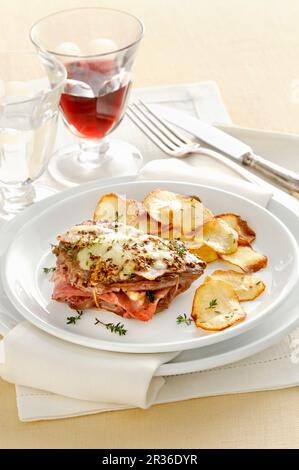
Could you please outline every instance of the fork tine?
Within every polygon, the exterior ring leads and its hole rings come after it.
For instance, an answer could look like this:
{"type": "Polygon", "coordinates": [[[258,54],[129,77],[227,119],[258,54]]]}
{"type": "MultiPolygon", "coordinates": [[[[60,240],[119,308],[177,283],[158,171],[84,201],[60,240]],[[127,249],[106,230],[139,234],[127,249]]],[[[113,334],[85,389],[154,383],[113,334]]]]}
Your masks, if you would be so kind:
{"type": "Polygon", "coordinates": [[[163,120],[159,118],[153,113],[151,111],[140,99],[138,102],[133,103],[133,106],[145,117],[149,120],[156,129],[166,137],[177,147],[186,144],[186,142],[179,138],[177,136],[173,130],[171,130],[163,120]]]}
{"type": "Polygon", "coordinates": [[[161,144],[164,146],[163,150],[168,152],[176,149],[177,145],[158,129],[157,126],[152,123],[145,114],[141,112],[139,108],[135,104],[131,104],[128,108],[129,111],[128,115],[131,120],[137,124],[142,131],[157,145],[161,148],[161,144]]]}
{"type": "Polygon", "coordinates": [[[168,131],[163,129],[161,125],[157,124],[146,110],[142,109],[141,105],[135,102],[131,104],[131,109],[135,111],[138,115],[139,119],[146,121],[147,126],[162,140],[171,148],[174,150],[182,144],[179,140],[172,136],[168,131]]]}
{"type": "Polygon", "coordinates": [[[149,127],[144,119],[141,119],[132,106],[131,104],[127,109],[126,113],[129,118],[140,128],[149,139],[163,151],[166,153],[170,153],[173,149],[173,145],[170,144],[158,134],[149,127]]]}
{"type": "Polygon", "coordinates": [[[142,105],[154,119],[160,123],[165,129],[175,137],[181,141],[180,146],[182,142],[185,146],[185,144],[189,144],[191,141],[189,140],[181,133],[176,129],[173,128],[170,124],[151,109],[143,100],[139,99],[138,98],[138,103],[142,105]]]}

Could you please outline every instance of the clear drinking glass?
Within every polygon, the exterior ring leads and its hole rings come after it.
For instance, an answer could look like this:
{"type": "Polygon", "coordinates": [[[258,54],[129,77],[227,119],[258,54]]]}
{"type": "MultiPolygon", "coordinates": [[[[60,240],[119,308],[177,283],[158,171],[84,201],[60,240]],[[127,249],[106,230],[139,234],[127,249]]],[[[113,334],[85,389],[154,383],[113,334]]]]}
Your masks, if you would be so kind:
{"type": "Polygon", "coordinates": [[[116,128],[124,116],[132,81],[131,69],[143,34],[143,26],[140,20],[132,15],[122,11],[103,8],[79,8],[56,13],[42,19],[33,26],[30,33],[31,40],[41,53],[45,51],[61,61],[67,70],[67,84],[61,97],[60,106],[64,122],[69,130],[79,138],[77,145],[59,149],[51,161],[49,169],[53,177],[65,184],[72,185],[100,178],[107,173],[107,169],[123,167],[125,161],[129,173],[137,170],[143,158],[136,148],[123,142],[103,139],[116,128]]]}
{"type": "Polygon", "coordinates": [[[17,213],[33,202],[36,197],[36,189],[32,184],[44,171],[52,152],[55,138],[61,91],[66,78],[66,72],[62,64],[49,56],[40,57],[36,52],[24,52],[11,51],[0,53],[0,189],[2,198],[0,211],[3,218],[17,213]]]}

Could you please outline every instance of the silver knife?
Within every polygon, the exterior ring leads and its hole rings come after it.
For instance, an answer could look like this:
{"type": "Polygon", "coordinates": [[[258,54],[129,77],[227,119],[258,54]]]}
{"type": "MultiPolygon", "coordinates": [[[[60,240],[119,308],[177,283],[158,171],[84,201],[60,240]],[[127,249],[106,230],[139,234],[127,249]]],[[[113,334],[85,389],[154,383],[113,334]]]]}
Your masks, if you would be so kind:
{"type": "Polygon", "coordinates": [[[151,108],[162,117],[171,123],[174,124],[192,134],[202,141],[243,165],[252,168],[267,177],[280,184],[291,192],[299,192],[299,174],[293,171],[284,168],[254,153],[251,147],[221,130],[196,118],[188,115],[183,112],[164,106],[152,104],[151,108]]]}

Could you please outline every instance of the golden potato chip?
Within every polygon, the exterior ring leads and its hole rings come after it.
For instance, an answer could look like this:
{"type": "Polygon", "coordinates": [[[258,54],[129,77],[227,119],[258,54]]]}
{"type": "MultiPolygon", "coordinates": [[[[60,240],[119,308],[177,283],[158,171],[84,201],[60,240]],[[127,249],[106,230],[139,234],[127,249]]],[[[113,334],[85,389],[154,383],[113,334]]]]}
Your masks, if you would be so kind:
{"type": "Polygon", "coordinates": [[[136,228],[140,229],[146,233],[158,236],[162,236],[162,232],[163,228],[161,224],[155,220],[151,218],[149,214],[143,209],[143,212],[139,213],[139,214],[137,218],[136,228]]]}
{"type": "Polygon", "coordinates": [[[142,215],[146,214],[140,202],[132,199],[128,199],[116,193],[112,193],[103,195],[97,204],[94,212],[93,217],[94,222],[101,220],[114,221],[118,221],[122,223],[136,227],[139,225],[139,220],[142,215]]]}
{"type": "Polygon", "coordinates": [[[209,209],[205,206],[203,206],[203,223],[205,223],[212,219],[213,217],[214,219],[214,215],[210,209],[209,209]]]}
{"type": "Polygon", "coordinates": [[[244,220],[238,215],[231,213],[222,214],[216,215],[217,218],[221,218],[223,220],[238,233],[239,237],[238,241],[239,245],[249,245],[256,239],[256,234],[253,229],[249,226],[245,220],[244,220]]]}
{"type": "Polygon", "coordinates": [[[231,284],[225,281],[212,279],[203,283],[202,285],[197,288],[194,296],[192,308],[192,316],[197,326],[206,330],[219,331],[229,327],[236,323],[245,319],[246,315],[240,304],[237,296],[231,284]]]}
{"type": "Polygon", "coordinates": [[[189,239],[193,237],[198,228],[202,226],[205,220],[209,220],[213,215],[209,209],[205,208],[197,196],[187,196],[178,194],[164,190],[156,189],[147,195],[143,201],[143,206],[151,217],[162,224],[162,226],[172,228],[173,230],[173,238],[189,239]]]}
{"type": "Polygon", "coordinates": [[[250,246],[239,246],[236,252],[229,254],[221,254],[220,257],[225,261],[238,267],[245,272],[255,272],[267,266],[267,257],[257,252],[250,246]]]}
{"type": "Polygon", "coordinates": [[[204,246],[204,244],[202,238],[202,237],[200,238],[194,238],[190,240],[188,240],[182,239],[185,245],[189,252],[191,250],[195,250],[199,249],[204,246]]]}
{"type": "Polygon", "coordinates": [[[232,286],[238,297],[239,301],[246,301],[253,300],[259,296],[265,289],[266,286],[262,280],[250,274],[246,274],[234,271],[235,270],[216,270],[209,276],[204,280],[207,281],[212,279],[217,280],[222,280],[230,283],[232,286]]]}
{"type": "Polygon", "coordinates": [[[204,224],[203,229],[203,240],[204,244],[210,247],[218,253],[223,254],[228,254],[233,253],[237,250],[238,244],[238,233],[225,222],[220,219],[215,218],[204,224]]]}
{"type": "Polygon", "coordinates": [[[193,243],[194,246],[199,246],[198,239],[202,240],[203,225],[210,220],[214,218],[213,213],[207,208],[201,204],[201,206],[198,205],[196,210],[198,211],[197,216],[195,216],[187,210],[183,209],[182,220],[182,226],[173,225],[172,230],[172,238],[180,239],[186,242],[193,243]],[[190,216],[192,222],[191,226],[186,220],[190,216]],[[202,210],[202,215],[200,214],[202,210]],[[192,228],[189,232],[188,230],[192,228]],[[196,223],[198,224],[196,227],[196,223]]]}
{"type": "Polygon", "coordinates": [[[216,252],[209,246],[203,244],[201,247],[197,248],[189,248],[190,253],[191,253],[195,255],[207,263],[210,263],[217,260],[218,256],[216,252]]]}
{"type": "Polygon", "coordinates": [[[152,218],[156,220],[164,225],[168,226],[172,226],[173,218],[173,214],[181,209],[181,203],[180,199],[178,195],[172,192],[165,190],[157,189],[152,191],[145,197],[143,201],[143,205],[152,218]]]}

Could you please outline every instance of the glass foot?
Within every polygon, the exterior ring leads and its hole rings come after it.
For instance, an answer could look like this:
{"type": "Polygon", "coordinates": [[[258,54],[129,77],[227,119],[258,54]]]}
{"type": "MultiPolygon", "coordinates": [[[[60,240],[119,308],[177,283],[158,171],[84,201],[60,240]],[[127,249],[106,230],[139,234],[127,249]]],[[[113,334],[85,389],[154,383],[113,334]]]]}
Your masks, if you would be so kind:
{"type": "Polygon", "coordinates": [[[48,169],[51,175],[55,180],[64,185],[69,187],[95,180],[105,179],[110,177],[132,175],[136,174],[142,165],[143,159],[141,154],[137,148],[130,144],[121,141],[108,139],[105,143],[104,151],[96,153],[97,146],[90,146],[85,149],[79,145],[69,146],[58,150],[51,159],[48,169]],[[86,156],[82,152],[86,151],[86,156]]]}
{"type": "Polygon", "coordinates": [[[14,192],[14,194],[9,193],[2,188],[0,194],[0,221],[6,221],[10,220],[29,206],[34,203],[53,195],[58,192],[57,190],[44,184],[34,182],[30,187],[29,191],[22,192],[21,190],[14,192]]]}

